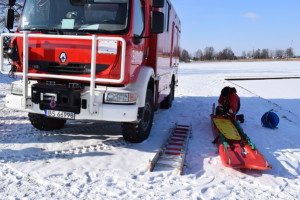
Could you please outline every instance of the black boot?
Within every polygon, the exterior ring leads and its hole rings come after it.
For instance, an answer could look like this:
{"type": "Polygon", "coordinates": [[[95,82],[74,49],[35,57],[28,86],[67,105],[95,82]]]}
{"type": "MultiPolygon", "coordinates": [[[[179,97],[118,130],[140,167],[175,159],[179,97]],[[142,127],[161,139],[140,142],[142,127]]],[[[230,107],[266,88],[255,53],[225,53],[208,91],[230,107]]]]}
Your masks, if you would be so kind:
{"type": "Polygon", "coordinates": [[[240,123],[244,123],[244,115],[242,114],[238,115],[236,115],[236,120],[240,121],[240,123]]]}

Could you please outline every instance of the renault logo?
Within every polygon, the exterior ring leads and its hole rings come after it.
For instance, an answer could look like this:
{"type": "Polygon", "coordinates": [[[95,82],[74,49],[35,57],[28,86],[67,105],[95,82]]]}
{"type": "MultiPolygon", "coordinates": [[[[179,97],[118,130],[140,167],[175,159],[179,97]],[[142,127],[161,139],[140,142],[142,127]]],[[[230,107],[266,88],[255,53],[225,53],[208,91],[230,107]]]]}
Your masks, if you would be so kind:
{"type": "Polygon", "coordinates": [[[61,53],[59,58],[60,58],[61,63],[65,63],[67,60],[67,56],[65,52],[63,52],[61,53]]]}

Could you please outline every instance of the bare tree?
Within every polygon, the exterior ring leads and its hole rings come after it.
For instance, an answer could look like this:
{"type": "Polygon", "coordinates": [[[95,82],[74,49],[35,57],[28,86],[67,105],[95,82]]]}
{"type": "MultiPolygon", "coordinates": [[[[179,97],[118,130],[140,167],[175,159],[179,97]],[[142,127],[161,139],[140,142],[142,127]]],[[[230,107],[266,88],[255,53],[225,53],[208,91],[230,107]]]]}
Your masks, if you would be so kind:
{"type": "Polygon", "coordinates": [[[189,52],[185,49],[183,49],[180,54],[180,61],[182,61],[186,62],[190,60],[190,57],[189,52]]]}
{"type": "Polygon", "coordinates": [[[196,51],[195,56],[195,60],[202,60],[203,58],[203,54],[202,49],[201,51],[200,49],[196,51]]]}
{"type": "Polygon", "coordinates": [[[287,51],[285,53],[288,58],[290,58],[294,57],[294,52],[292,47],[289,48],[285,50],[287,51]]]}
{"type": "Polygon", "coordinates": [[[261,53],[260,49],[257,49],[257,50],[253,52],[253,58],[256,59],[260,59],[261,57],[261,53]]]}
{"type": "Polygon", "coordinates": [[[206,47],[204,51],[204,59],[207,60],[212,60],[214,56],[214,48],[212,47],[206,47]]]}
{"type": "Polygon", "coordinates": [[[275,57],[280,59],[284,57],[284,51],[280,49],[277,49],[275,52],[275,57]]]}
{"type": "Polygon", "coordinates": [[[260,56],[262,59],[266,59],[270,58],[269,53],[269,49],[262,49],[260,56]]]}
{"type": "Polygon", "coordinates": [[[236,59],[236,57],[234,53],[231,49],[232,48],[227,48],[223,49],[223,50],[219,52],[218,57],[219,60],[232,60],[236,59]]]}

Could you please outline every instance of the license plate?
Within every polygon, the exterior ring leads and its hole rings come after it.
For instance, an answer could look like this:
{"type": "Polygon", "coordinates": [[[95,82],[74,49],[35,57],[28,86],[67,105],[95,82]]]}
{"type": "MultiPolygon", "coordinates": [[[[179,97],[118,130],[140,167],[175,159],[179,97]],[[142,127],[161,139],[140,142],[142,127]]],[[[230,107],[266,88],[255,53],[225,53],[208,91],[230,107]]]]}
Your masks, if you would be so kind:
{"type": "Polygon", "coordinates": [[[75,119],[75,114],[72,112],[59,111],[49,110],[45,110],[45,115],[49,117],[59,118],[66,119],[75,119]]]}

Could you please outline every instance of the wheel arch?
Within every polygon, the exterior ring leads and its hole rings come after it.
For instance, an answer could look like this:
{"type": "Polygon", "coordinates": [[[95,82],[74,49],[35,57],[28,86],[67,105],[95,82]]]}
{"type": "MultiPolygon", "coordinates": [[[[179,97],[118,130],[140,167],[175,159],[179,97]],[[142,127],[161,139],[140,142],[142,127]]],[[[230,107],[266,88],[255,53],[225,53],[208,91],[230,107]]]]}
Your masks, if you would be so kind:
{"type": "Polygon", "coordinates": [[[147,90],[149,88],[153,93],[155,97],[155,83],[154,79],[155,75],[153,68],[146,66],[142,66],[138,75],[138,77],[136,81],[127,85],[128,88],[133,90],[136,91],[137,95],[137,103],[138,107],[143,107],[145,106],[145,102],[147,90]]]}

